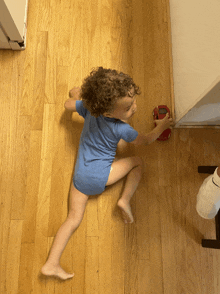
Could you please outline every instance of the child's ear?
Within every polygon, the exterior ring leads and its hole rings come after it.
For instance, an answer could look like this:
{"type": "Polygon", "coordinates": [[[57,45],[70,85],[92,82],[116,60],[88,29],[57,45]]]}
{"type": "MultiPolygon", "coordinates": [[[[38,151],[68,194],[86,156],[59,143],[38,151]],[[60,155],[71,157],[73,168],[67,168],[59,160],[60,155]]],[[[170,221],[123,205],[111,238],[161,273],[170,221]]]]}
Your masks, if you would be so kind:
{"type": "Polygon", "coordinates": [[[112,117],[110,113],[103,113],[103,116],[108,117],[112,117]]]}

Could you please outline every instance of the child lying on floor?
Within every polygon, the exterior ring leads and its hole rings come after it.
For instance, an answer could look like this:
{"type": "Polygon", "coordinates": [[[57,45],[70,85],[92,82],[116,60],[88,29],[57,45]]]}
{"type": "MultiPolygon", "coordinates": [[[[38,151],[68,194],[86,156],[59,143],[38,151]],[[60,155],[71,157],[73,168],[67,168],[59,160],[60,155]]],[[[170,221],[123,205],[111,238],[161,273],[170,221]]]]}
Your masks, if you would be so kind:
{"type": "Polygon", "coordinates": [[[127,123],[127,120],[134,115],[137,109],[136,100],[136,95],[140,94],[139,88],[134,82],[131,77],[121,72],[100,67],[92,72],[85,80],[81,88],[73,88],[70,92],[70,98],[65,103],[65,108],[70,111],[76,111],[85,118],[83,130],[81,136],[73,180],[71,187],[69,202],[69,210],[67,218],[58,231],[56,235],[47,261],[40,271],[45,275],[50,276],[55,276],[62,279],[72,278],[75,275],[67,273],[60,267],[60,259],[63,251],[67,243],[71,236],[81,223],[89,196],[103,193],[106,187],[115,183],[127,175],[125,186],[122,195],[118,202],[118,206],[121,210],[125,223],[133,223],[133,217],[130,205],[130,201],[139,184],[143,172],[144,164],[140,157],[134,156],[120,159],[114,162],[118,141],[122,139],[130,143],[138,145],[147,145],[155,141],[162,133],[166,128],[171,128],[174,124],[168,113],[164,119],[155,121],[157,125],[149,134],[140,134],[127,123]]]}

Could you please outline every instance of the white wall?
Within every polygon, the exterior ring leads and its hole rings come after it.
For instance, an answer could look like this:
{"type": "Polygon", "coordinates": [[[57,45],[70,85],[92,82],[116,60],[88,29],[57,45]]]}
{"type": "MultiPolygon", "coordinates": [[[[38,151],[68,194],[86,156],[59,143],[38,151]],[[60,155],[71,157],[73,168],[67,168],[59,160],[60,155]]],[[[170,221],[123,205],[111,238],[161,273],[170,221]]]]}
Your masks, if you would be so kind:
{"type": "Polygon", "coordinates": [[[175,110],[176,122],[186,122],[195,124],[202,121],[214,124],[219,124],[219,117],[216,113],[219,108],[220,95],[216,94],[217,102],[213,102],[219,105],[212,106],[208,105],[205,109],[202,105],[210,104],[209,98],[212,94],[207,95],[211,90],[220,80],[220,0],[214,0],[210,1],[206,0],[188,0],[182,1],[170,0],[171,36],[172,44],[173,71],[175,110]],[[201,100],[204,102],[200,105],[196,104],[201,100]],[[202,99],[206,94],[208,99],[202,99]]]}
{"type": "Polygon", "coordinates": [[[8,30],[7,32],[10,37],[11,40],[15,40],[21,42],[23,41],[23,36],[24,38],[26,28],[24,24],[26,23],[27,12],[28,0],[0,0],[0,8],[2,13],[1,17],[1,21],[3,21],[3,26],[8,30]],[[15,24],[15,28],[8,22],[9,18],[12,19],[15,24]],[[18,34],[17,32],[18,29],[18,34]]]}

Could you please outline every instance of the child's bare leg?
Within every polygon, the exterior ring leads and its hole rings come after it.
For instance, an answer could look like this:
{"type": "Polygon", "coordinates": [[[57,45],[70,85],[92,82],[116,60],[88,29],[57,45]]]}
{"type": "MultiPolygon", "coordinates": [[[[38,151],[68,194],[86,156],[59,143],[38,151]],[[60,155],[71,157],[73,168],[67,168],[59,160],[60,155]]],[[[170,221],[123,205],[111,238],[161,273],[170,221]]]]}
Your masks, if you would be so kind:
{"type": "Polygon", "coordinates": [[[133,195],[137,188],[142,176],[143,170],[142,164],[140,164],[132,169],[127,176],[127,177],[124,190],[121,197],[118,202],[118,205],[122,211],[123,217],[125,221],[125,223],[132,223],[134,219],[133,218],[132,211],[131,213],[130,201],[133,195]]]}
{"type": "Polygon", "coordinates": [[[82,193],[75,188],[72,183],[70,194],[69,212],[67,218],[58,231],[56,235],[52,246],[50,252],[48,259],[44,266],[42,267],[41,271],[44,275],[51,276],[55,276],[59,278],[64,279],[72,278],[75,275],[67,273],[61,268],[60,263],[60,259],[63,252],[73,232],[77,229],[81,222],[83,218],[84,213],[88,198],[88,196],[82,193]]]}

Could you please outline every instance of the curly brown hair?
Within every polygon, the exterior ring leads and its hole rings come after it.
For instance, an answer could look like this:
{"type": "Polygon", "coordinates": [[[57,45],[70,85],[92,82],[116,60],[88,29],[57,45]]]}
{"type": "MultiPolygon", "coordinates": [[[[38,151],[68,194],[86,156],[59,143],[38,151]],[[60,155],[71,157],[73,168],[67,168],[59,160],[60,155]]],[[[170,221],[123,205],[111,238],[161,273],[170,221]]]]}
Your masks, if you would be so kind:
{"type": "Polygon", "coordinates": [[[89,76],[85,78],[81,88],[81,96],[83,103],[84,107],[90,111],[91,115],[97,118],[99,116],[106,112],[110,113],[114,110],[114,106],[117,100],[126,96],[131,96],[131,97],[136,94],[139,95],[141,94],[139,87],[135,84],[132,78],[128,75],[118,71],[110,69],[105,69],[102,67],[97,67],[99,68],[93,69],[89,76]],[[132,96],[130,95],[129,91],[134,87],[134,93],[132,96]]]}

